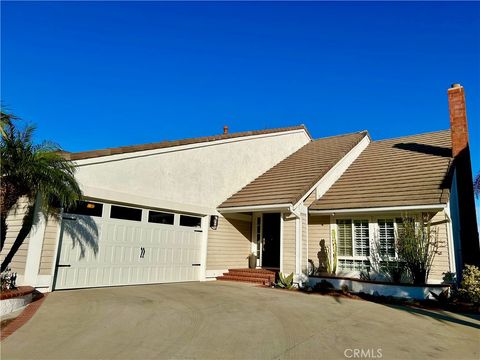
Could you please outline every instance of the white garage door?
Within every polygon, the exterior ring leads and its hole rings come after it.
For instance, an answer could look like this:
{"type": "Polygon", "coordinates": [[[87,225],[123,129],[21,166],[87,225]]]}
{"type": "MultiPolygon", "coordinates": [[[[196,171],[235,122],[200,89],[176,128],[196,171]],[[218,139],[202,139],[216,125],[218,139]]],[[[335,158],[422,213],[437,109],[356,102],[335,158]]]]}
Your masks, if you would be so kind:
{"type": "Polygon", "coordinates": [[[199,280],[202,234],[200,217],[196,216],[178,214],[93,202],[80,202],[77,207],[64,215],[62,222],[59,252],[55,284],[55,289],[63,289],[153,283],[193,281],[199,280]]]}

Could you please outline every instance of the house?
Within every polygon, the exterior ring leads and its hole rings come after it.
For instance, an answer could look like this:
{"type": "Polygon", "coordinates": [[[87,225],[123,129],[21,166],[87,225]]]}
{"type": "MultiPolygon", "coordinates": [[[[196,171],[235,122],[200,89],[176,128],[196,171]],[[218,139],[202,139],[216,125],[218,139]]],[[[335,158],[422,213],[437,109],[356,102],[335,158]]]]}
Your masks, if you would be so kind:
{"type": "MultiPolygon", "coordinates": [[[[257,267],[300,275],[313,265],[320,266],[322,261],[331,261],[335,244],[338,259],[337,274],[355,277],[370,267],[369,252],[378,239],[387,252],[392,250],[399,219],[404,213],[428,215],[436,227],[440,248],[429,277],[429,283],[440,283],[445,272],[458,273],[465,263],[478,263],[480,257],[473,198],[464,94],[462,86],[456,85],[448,90],[451,129],[377,141],[371,139],[367,130],[314,140],[304,126],[236,133],[225,132],[217,136],[65,154],[77,167],[77,177],[86,198],[73,209],[65,209],[60,222],[38,215],[37,224],[12,261],[11,268],[19,274],[19,282],[45,290],[219,279],[235,279],[240,273],[228,269],[247,269],[249,253],[257,254],[257,267]]],[[[9,231],[4,251],[8,251],[19,228],[24,209],[21,202],[9,217],[9,231]]],[[[262,276],[261,270],[241,275],[254,281],[262,276]]]]}

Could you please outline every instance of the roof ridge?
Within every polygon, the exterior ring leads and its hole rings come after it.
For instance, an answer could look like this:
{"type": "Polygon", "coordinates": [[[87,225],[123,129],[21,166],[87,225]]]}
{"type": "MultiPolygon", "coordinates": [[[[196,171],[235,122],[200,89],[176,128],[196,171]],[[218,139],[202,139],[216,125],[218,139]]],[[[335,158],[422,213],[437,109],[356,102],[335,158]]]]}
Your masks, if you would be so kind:
{"type": "Polygon", "coordinates": [[[64,156],[70,160],[77,160],[98,157],[143,151],[156,149],[195,144],[205,142],[211,142],[221,140],[225,140],[250,136],[271,134],[299,130],[304,130],[311,139],[313,139],[304,124],[287,127],[282,127],[259,130],[254,130],[231,133],[188,138],[177,140],[166,140],[155,142],[114,147],[76,152],[72,152],[64,151],[64,156]]]}
{"type": "Polygon", "coordinates": [[[396,140],[404,138],[412,137],[417,136],[426,135],[450,131],[450,129],[443,129],[445,130],[428,131],[430,132],[419,133],[407,135],[399,136],[391,138],[382,139],[378,140],[372,140],[373,143],[383,142],[385,141],[396,140]]]}
{"type": "Polygon", "coordinates": [[[351,132],[342,134],[332,135],[324,137],[322,137],[314,139],[314,141],[328,139],[338,137],[348,136],[358,134],[364,134],[369,135],[368,130],[361,130],[359,131],[351,132]]]}

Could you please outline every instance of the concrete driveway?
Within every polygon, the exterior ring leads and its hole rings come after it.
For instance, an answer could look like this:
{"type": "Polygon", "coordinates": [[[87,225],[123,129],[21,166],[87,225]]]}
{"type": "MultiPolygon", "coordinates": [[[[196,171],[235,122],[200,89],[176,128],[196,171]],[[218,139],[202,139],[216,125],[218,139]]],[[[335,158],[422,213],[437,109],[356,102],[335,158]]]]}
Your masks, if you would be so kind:
{"type": "Polygon", "coordinates": [[[352,358],[415,359],[478,359],[480,348],[480,318],[455,315],[450,313],[392,307],[356,300],[349,300],[256,287],[248,284],[223,282],[207,282],[124,287],[56,292],[49,295],[40,309],[28,323],[1,343],[1,359],[265,359],[345,359],[352,358]]]}

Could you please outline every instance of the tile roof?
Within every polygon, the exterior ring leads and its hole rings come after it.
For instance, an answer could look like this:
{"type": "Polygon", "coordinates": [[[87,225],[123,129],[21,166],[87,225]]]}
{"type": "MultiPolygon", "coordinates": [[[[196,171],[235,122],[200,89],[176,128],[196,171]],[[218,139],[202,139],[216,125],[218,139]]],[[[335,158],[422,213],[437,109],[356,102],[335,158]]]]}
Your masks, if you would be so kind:
{"type": "Polygon", "coordinates": [[[219,140],[223,140],[242,137],[267,134],[290,131],[304,129],[310,137],[310,135],[304,125],[299,125],[290,127],[259,130],[242,132],[223,134],[212,136],[184,139],[183,140],[167,141],[139,145],[135,145],[111,148],[72,153],[70,152],[63,152],[64,157],[69,160],[78,160],[113,155],[136,152],[141,151],[158,149],[184,145],[188,145],[205,142],[211,142],[219,140]]]}
{"type": "Polygon", "coordinates": [[[289,204],[294,204],[300,200],[331,168],[369,133],[365,131],[319,139],[307,144],[251,182],[220,205],[219,208],[262,205],[289,204]]]}
{"type": "Polygon", "coordinates": [[[333,186],[319,199],[310,206],[310,210],[331,210],[361,208],[420,205],[431,205],[444,204],[448,201],[450,184],[450,167],[452,160],[450,130],[441,131],[372,142],[361,154],[333,186]]]}

